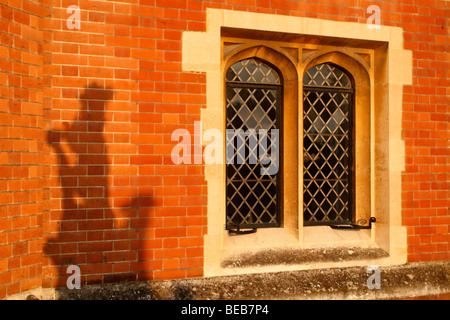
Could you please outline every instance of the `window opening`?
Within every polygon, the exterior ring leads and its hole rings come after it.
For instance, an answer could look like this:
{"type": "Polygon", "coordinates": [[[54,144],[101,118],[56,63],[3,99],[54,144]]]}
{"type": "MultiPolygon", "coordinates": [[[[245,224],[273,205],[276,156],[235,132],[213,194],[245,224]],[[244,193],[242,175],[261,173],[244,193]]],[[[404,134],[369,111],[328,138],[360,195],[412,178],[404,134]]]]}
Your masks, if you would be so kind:
{"type": "Polygon", "coordinates": [[[282,81],[277,71],[263,61],[252,58],[236,62],[226,71],[226,127],[227,131],[226,148],[227,152],[226,177],[226,229],[236,233],[249,233],[241,229],[251,229],[256,232],[256,228],[280,226],[281,200],[280,190],[281,190],[280,157],[275,157],[277,163],[273,163],[275,153],[279,155],[281,148],[281,115],[282,81]],[[272,158],[270,165],[276,165],[275,170],[268,171],[268,157],[272,158]]]}

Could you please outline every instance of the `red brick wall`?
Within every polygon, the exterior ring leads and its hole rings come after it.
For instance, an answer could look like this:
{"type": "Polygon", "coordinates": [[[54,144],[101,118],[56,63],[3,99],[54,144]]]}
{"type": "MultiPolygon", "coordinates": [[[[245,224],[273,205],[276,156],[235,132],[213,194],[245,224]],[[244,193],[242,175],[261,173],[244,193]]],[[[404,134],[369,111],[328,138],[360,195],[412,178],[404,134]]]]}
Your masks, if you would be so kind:
{"type": "Polygon", "coordinates": [[[0,298],[36,288],[41,287],[42,261],[42,232],[43,174],[41,162],[42,155],[43,101],[42,81],[43,77],[43,50],[42,45],[43,33],[40,29],[42,7],[34,1],[9,1],[9,5],[0,4],[0,298]]]}
{"type": "Polygon", "coordinates": [[[44,287],[66,286],[67,266],[73,263],[81,267],[82,283],[94,283],[192,277],[202,275],[203,258],[202,237],[205,231],[205,185],[202,165],[176,166],[171,162],[172,132],[181,126],[192,130],[194,120],[199,120],[199,111],[205,99],[204,76],[181,73],[181,31],[187,28],[188,22],[169,19],[180,17],[179,9],[156,8],[145,1],[141,5],[131,2],[90,1],[78,3],[81,10],[81,30],[69,30],[66,25],[67,13],[66,8],[71,2],[52,7],[51,18],[46,19],[45,72],[45,98],[44,109],[48,133],[46,151],[51,154],[48,159],[48,210],[44,215],[44,287]]]}
{"type": "Polygon", "coordinates": [[[341,0],[301,1],[275,0],[233,0],[211,1],[185,0],[157,0],[111,1],[40,1],[41,7],[32,1],[10,1],[8,6],[1,5],[0,32],[1,93],[0,106],[1,146],[0,165],[0,297],[39,286],[42,260],[42,286],[47,287],[65,286],[67,265],[80,265],[83,283],[179,278],[201,276],[203,263],[203,236],[206,232],[206,187],[202,165],[173,165],[170,156],[172,147],[171,134],[175,129],[186,128],[194,133],[193,122],[200,119],[200,110],[206,103],[205,74],[181,72],[181,35],[184,30],[205,31],[205,9],[209,7],[272,13],[365,23],[370,14],[365,11],[371,4],[381,7],[381,24],[404,28],[405,48],[413,51],[414,83],[404,89],[403,136],[406,143],[406,171],[403,175],[403,220],[408,229],[408,256],[410,261],[449,260],[449,193],[448,138],[449,54],[447,18],[449,14],[444,1],[424,0],[386,1],[341,0]],[[81,30],[68,30],[65,20],[72,14],[65,11],[72,4],[81,8],[81,30]],[[39,11],[44,18],[38,28],[39,11]]]}
{"type": "Polygon", "coordinates": [[[450,212],[449,163],[450,113],[449,48],[448,27],[449,7],[445,8],[445,3],[440,1],[420,1],[421,6],[409,6],[401,25],[404,29],[405,48],[413,51],[414,80],[412,86],[405,87],[403,110],[403,135],[406,145],[406,170],[402,177],[403,205],[403,221],[408,229],[408,261],[413,261],[450,260],[450,212]]]}
{"type": "Polygon", "coordinates": [[[406,169],[402,177],[402,194],[403,222],[408,230],[408,258],[409,262],[424,261],[449,260],[450,256],[450,169],[448,160],[450,153],[449,145],[450,131],[449,122],[450,118],[449,43],[447,22],[450,11],[444,1],[418,1],[419,6],[411,5],[405,6],[405,14],[398,14],[401,22],[394,25],[404,28],[405,48],[413,51],[413,85],[404,87],[403,122],[403,136],[406,146],[406,169]]]}

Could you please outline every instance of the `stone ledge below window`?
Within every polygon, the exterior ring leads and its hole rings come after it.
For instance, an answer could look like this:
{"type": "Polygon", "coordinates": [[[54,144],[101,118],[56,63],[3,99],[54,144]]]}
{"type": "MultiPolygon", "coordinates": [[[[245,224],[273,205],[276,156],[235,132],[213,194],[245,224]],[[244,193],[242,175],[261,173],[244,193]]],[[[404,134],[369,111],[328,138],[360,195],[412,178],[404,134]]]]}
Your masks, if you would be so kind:
{"type": "Polygon", "coordinates": [[[364,248],[366,247],[325,247],[323,248],[291,249],[271,249],[250,253],[242,253],[235,256],[224,259],[221,264],[222,268],[237,268],[258,267],[272,265],[288,265],[305,264],[325,262],[338,262],[354,260],[362,260],[384,258],[389,256],[387,252],[382,249],[374,247],[364,248]]]}

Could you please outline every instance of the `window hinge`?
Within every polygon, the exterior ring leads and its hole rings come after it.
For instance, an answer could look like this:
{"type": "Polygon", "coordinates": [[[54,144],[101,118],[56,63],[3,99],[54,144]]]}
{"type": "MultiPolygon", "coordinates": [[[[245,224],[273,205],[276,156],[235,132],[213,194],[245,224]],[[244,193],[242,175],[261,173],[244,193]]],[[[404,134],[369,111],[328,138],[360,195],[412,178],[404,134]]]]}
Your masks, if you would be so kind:
{"type": "Polygon", "coordinates": [[[255,233],[257,232],[257,228],[254,228],[243,230],[240,229],[240,225],[232,225],[236,228],[234,229],[228,229],[229,235],[243,235],[248,234],[255,233]]]}
{"type": "MultiPolygon", "coordinates": [[[[367,226],[362,225],[358,224],[340,225],[330,225],[331,228],[336,229],[347,229],[354,230],[367,229],[371,229],[372,225],[372,223],[374,223],[376,222],[376,218],[375,217],[371,217],[369,220],[369,225],[367,226]]],[[[365,222],[365,220],[359,220],[358,222],[362,223],[363,225],[365,222]]]]}

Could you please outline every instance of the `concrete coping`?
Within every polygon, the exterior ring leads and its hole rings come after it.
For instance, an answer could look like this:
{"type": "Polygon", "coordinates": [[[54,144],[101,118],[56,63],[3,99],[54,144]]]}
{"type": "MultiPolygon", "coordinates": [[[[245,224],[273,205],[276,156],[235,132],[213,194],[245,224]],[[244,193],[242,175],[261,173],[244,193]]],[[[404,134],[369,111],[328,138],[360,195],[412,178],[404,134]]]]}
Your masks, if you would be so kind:
{"type": "Polygon", "coordinates": [[[135,282],[99,285],[87,285],[78,290],[70,290],[66,288],[56,289],[43,289],[42,294],[42,299],[79,300],[226,300],[247,299],[251,300],[272,299],[305,299],[309,300],[328,299],[400,299],[415,297],[446,294],[450,293],[450,261],[435,262],[413,263],[395,266],[379,266],[380,274],[380,288],[369,289],[368,280],[371,275],[365,267],[331,268],[228,276],[143,282],[135,282]]]}

